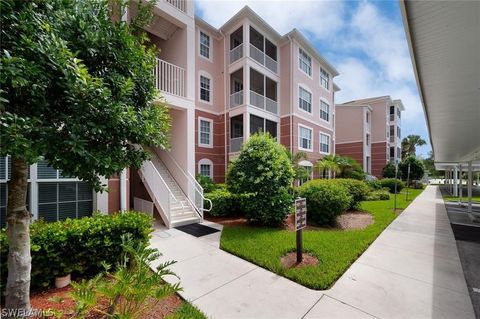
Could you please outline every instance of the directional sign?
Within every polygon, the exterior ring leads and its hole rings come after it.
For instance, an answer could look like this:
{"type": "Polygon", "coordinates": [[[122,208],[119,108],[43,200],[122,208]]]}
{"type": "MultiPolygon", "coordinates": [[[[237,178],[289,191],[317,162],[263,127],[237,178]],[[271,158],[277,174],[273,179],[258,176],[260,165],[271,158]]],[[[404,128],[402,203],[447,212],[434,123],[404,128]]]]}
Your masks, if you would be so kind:
{"type": "Polygon", "coordinates": [[[307,214],[306,199],[304,198],[300,198],[295,200],[295,224],[296,230],[299,230],[305,228],[307,224],[307,214]]]}

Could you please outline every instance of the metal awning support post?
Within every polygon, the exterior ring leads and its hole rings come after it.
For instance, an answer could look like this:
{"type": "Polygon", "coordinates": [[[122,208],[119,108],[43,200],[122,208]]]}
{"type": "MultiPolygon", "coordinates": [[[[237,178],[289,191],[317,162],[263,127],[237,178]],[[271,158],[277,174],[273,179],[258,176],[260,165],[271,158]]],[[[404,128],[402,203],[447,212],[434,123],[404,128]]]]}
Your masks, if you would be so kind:
{"type": "Polygon", "coordinates": [[[454,173],[453,180],[453,196],[457,197],[458,195],[458,170],[457,166],[455,166],[453,172],[454,173]]]}
{"type": "Polygon", "coordinates": [[[460,206],[462,204],[463,188],[462,170],[462,166],[460,163],[459,168],[459,202],[460,206]]]}

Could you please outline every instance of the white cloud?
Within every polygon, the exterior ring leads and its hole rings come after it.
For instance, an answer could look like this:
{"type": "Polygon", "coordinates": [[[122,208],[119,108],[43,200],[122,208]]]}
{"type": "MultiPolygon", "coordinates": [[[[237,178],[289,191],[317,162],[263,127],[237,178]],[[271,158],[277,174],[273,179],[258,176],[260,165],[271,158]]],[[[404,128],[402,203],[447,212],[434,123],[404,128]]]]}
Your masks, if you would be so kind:
{"type": "Polygon", "coordinates": [[[302,30],[318,39],[323,39],[332,35],[343,27],[343,22],[344,4],[340,1],[307,1],[303,0],[299,1],[285,0],[248,0],[244,1],[232,0],[215,1],[207,0],[196,1],[196,7],[200,12],[203,19],[217,28],[222,25],[242,8],[247,5],[256,12],[268,23],[281,34],[284,34],[295,28],[302,30]]]}

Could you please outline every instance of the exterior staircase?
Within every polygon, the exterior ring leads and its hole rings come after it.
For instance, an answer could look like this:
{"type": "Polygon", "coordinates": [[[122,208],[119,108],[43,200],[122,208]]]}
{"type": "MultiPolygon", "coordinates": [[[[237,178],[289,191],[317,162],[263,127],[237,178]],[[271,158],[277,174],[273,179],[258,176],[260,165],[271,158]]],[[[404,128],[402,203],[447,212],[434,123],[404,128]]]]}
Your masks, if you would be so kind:
{"type": "Polygon", "coordinates": [[[203,221],[203,212],[211,209],[205,210],[203,206],[204,201],[211,202],[203,197],[203,189],[190,174],[185,173],[175,162],[183,176],[188,181],[189,187],[192,191],[190,197],[185,193],[174,178],[164,162],[152,151],[153,156],[152,160],[144,162],[139,172],[139,174],[155,206],[159,212],[165,225],[170,228],[199,222],[203,221]]]}

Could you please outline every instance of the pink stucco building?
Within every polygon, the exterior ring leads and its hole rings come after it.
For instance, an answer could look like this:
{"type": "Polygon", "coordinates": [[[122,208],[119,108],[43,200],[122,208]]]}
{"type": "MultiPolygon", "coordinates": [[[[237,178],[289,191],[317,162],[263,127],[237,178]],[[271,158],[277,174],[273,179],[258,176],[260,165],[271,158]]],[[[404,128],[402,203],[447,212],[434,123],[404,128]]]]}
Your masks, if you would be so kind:
{"type": "Polygon", "coordinates": [[[299,31],[295,29],[282,36],[248,7],[244,7],[218,30],[199,18],[195,18],[195,36],[196,40],[195,57],[195,173],[209,176],[218,182],[224,182],[227,164],[238,155],[242,144],[250,135],[259,131],[268,132],[292,152],[304,151],[309,158],[300,164],[307,167],[313,172],[312,166],[326,154],[335,153],[334,119],[335,115],[334,94],[337,89],[332,80],[339,74],[335,69],[309,42],[299,31]]]}
{"type": "Polygon", "coordinates": [[[401,112],[405,110],[401,100],[392,100],[390,96],[376,97],[356,100],[336,105],[336,150],[337,154],[353,157],[362,166],[365,172],[380,178],[382,177],[382,170],[389,161],[399,161],[401,158],[401,112]]]}

